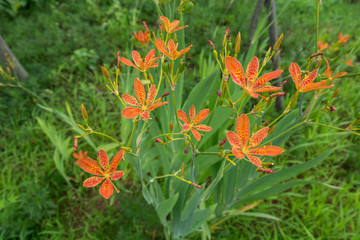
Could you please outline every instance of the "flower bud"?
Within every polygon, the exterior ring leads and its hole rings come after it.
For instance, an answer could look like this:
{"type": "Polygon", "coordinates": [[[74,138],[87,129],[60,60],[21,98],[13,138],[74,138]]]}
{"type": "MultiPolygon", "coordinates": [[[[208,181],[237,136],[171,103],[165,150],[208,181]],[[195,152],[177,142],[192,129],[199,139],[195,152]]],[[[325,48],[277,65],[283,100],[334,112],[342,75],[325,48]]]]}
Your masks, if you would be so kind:
{"type": "Polygon", "coordinates": [[[169,124],[169,128],[171,134],[173,130],[173,123],[172,120],[169,124]]]}
{"type": "Polygon", "coordinates": [[[207,41],[209,44],[213,49],[215,52],[215,47],[212,41],[211,40],[207,40],[207,41]]]}
{"type": "Polygon", "coordinates": [[[262,122],[261,126],[265,126],[269,124],[269,121],[267,121],[263,123],[262,122]]]}
{"type": "Polygon", "coordinates": [[[146,21],[144,21],[142,22],[144,27],[146,31],[150,32],[147,25],[146,21]]]}
{"type": "Polygon", "coordinates": [[[84,128],[81,124],[77,124],[78,127],[83,130],[86,130],[85,127],[84,128]]]}
{"type": "Polygon", "coordinates": [[[162,140],[160,138],[156,138],[155,141],[157,143],[162,143],[162,140]]]}
{"type": "Polygon", "coordinates": [[[106,79],[110,79],[110,76],[106,68],[102,66],[101,65],[101,69],[103,74],[106,79]]]}
{"type": "Polygon", "coordinates": [[[185,154],[188,154],[188,145],[187,145],[185,150],[184,151],[185,154]]]}
{"type": "Polygon", "coordinates": [[[268,135],[272,134],[272,132],[273,132],[276,125],[273,125],[270,129],[268,133],[268,135]]]}
{"type": "Polygon", "coordinates": [[[179,64],[179,71],[180,75],[184,70],[185,68],[185,64],[182,60],[179,64]]]}
{"type": "Polygon", "coordinates": [[[222,93],[219,89],[216,93],[218,96],[219,97],[221,97],[222,93]]]}
{"type": "Polygon", "coordinates": [[[120,62],[121,64],[120,57],[120,52],[118,49],[117,54],[117,67],[120,68],[120,62]]]}
{"type": "Polygon", "coordinates": [[[197,188],[201,188],[200,189],[203,187],[194,183],[191,183],[191,185],[197,188]]]}
{"type": "Polygon", "coordinates": [[[169,92],[167,92],[163,94],[160,98],[161,98],[165,97],[169,95],[169,92]]]}
{"type": "Polygon", "coordinates": [[[226,142],[228,140],[224,139],[219,143],[219,146],[223,146],[226,142]]]}
{"type": "Polygon", "coordinates": [[[270,167],[274,166],[274,163],[273,162],[264,162],[261,164],[265,167],[267,167],[272,166],[270,167]]]}
{"type": "Polygon", "coordinates": [[[289,82],[289,79],[287,79],[282,83],[281,87],[282,87],[289,82]]]}
{"type": "Polygon", "coordinates": [[[83,104],[81,104],[81,112],[85,122],[87,122],[88,116],[87,112],[83,104]]]}
{"type": "Polygon", "coordinates": [[[283,35],[284,37],[283,32],[277,40],[275,44],[274,45],[273,50],[275,51],[279,48],[282,41],[283,39],[283,35]]]}
{"type": "Polygon", "coordinates": [[[266,169],[259,167],[261,168],[259,168],[255,171],[260,172],[267,174],[273,174],[274,173],[272,169],[266,169]]]}
{"type": "Polygon", "coordinates": [[[235,41],[235,46],[234,50],[236,54],[239,53],[240,49],[241,41],[241,34],[239,31],[235,41]]]}
{"type": "Polygon", "coordinates": [[[78,139],[75,135],[74,139],[73,150],[74,154],[77,150],[78,148],[78,139]]]}
{"type": "Polygon", "coordinates": [[[331,106],[330,109],[331,112],[336,111],[336,110],[335,106],[331,106]]]}
{"type": "Polygon", "coordinates": [[[340,88],[337,88],[333,94],[331,98],[331,99],[335,98],[338,94],[340,90],[340,88]]]}

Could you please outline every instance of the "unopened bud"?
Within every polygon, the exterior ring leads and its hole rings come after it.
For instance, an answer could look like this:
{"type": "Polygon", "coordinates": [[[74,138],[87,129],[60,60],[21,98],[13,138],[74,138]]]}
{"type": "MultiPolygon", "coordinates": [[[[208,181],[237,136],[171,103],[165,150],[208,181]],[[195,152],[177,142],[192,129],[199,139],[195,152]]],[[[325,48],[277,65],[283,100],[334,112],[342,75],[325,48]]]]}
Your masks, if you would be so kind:
{"type": "Polygon", "coordinates": [[[217,92],[216,90],[216,94],[219,96],[217,97],[221,97],[222,93],[219,89],[217,92]]]}
{"type": "Polygon", "coordinates": [[[278,48],[279,48],[281,43],[283,39],[283,35],[284,37],[283,32],[277,40],[276,43],[275,43],[273,48],[275,52],[278,48]]]}
{"type": "Polygon", "coordinates": [[[10,73],[11,75],[11,70],[7,65],[6,69],[9,75],[10,73]]]}
{"type": "Polygon", "coordinates": [[[338,94],[340,90],[340,88],[337,88],[334,92],[332,96],[332,99],[336,97],[338,94]]]}
{"type": "Polygon", "coordinates": [[[236,54],[237,53],[240,51],[241,39],[241,34],[239,31],[235,41],[235,46],[234,50],[236,54]]]}
{"type": "Polygon", "coordinates": [[[77,124],[78,127],[83,130],[86,130],[85,127],[84,128],[81,124],[77,124]]]}
{"type": "Polygon", "coordinates": [[[184,151],[185,154],[188,154],[188,145],[187,145],[185,150],[184,151]]]}
{"type": "Polygon", "coordinates": [[[265,56],[265,59],[270,56],[271,52],[271,48],[270,46],[265,56]]]}
{"type": "Polygon", "coordinates": [[[200,189],[203,187],[194,183],[191,183],[191,185],[197,188],[201,188],[200,189]]]}
{"type": "Polygon", "coordinates": [[[75,135],[74,139],[73,150],[74,154],[77,150],[78,148],[78,139],[75,135]]]}
{"type": "Polygon", "coordinates": [[[262,165],[266,167],[270,167],[274,166],[274,163],[272,162],[263,162],[262,165]]]}
{"type": "Polygon", "coordinates": [[[267,121],[263,123],[262,122],[261,126],[265,126],[269,124],[269,121],[267,121]]]}
{"type": "Polygon", "coordinates": [[[101,69],[103,74],[106,79],[110,79],[110,76],[106,68],[102,66],[101,65],[101,69]]]}
{"type": "Polygon", "coordinates": [[[146,31],[150,32],[147,25],[146,21],[144,21],[142,22],[144,27],[146,31]]]}
{"type": "Polygon", "coordinates": [[[152,73],[149,73],[149,77],[151,84],[154,84],[154,80],[151,74],[152,73]]]}
{"type": "Polygon", "coordinates": [[[226,142],[228,140],[224,139],[219,143],[219,146],[223,146],[226,142]]]}
{"type": "Polygon", "coordinates": [[[165,24],[163,21],[160,26],[159,24],[160,29],[162,34],[164,34],[165,30],[165,24]]]}
{"type": "Polygon", "coordinates": [[[284,96],[286,95],[286,92],[277,92],[279,93],[275,93],[269,96],[269,98],[272,98],[284,96]]]}
{"type": "Polygon", "coordinates": [[[211,40],[207,40],[207,41],[209,44],[213,49],[215,52],[215,47],[212,41],[211,40]]]}
{"type": "Polygon", "coordinates": [[[318,52],[318,53],[313,54],[308,58],[311,59],[317,56],[323,55],[323,53],[322,52],[318,52]]]}
{"type": "Polygon", "coordinates": [[[166,62],[162,64],[162,69],[164,73],[168,73],[169,71],[169,64],[166,62]]]}
{"type": "Polygon", "coordinates": [[[162,143],[162,140],[160,138],[156,138],[155,141],[157,143],[162,143]]]}
{"type": "Polygon", "coordinates": [[[331,106],[330,109],[331,112],[336,111],[336,110],[335,106],[331,106]]]}
{"type": "Polygon", "coordinates": [[[272,134],[273,130],[274,132],[275,125],[273,125],[270,129],[268,133],[268,135],[272,134]]]}
{"type": "Polygon", "coordinates": [[[227,37],[229,33],[229,29],[228,27],[224,35],[222,45],[224,49],[227,44],[227,37]]]}
{"type": "Polygon", "coordinates": [[[179,64],[179,73],[182,73],[184,71],[185,67],[185,64],[182,60],[179,64]]]}
{"type": "Polygon", "coordinates": [[[83,117],[85,121],[86,122],[88,118],[88,115],[86,110],[83,104],[81,104],[81,112],[83,117]]]}
{"type": "Polygon", "coordinates": [[[175,32],[174,34],[174,43],[177,44],[178,44],[177,34],[175,32]]]}
{"type": "Polygon", "coordinates": [[[173,130],[173,123],[172,120],[169,124],[169,128],[171,134],[173,130]]]}
{"type": "Polygon", "coordinates": [[[121,64],[120,57],[120,52],[118,49],[117,54],[117,67],[120,68],[120,62],[121,64]]]}
{"type": "Polygon", "coordinates": [[[286,79],[281,85],[280,87],[282,87],[289,82],[289,79],[286,79]]]}
{"type": "Polygon", "coordinates": [[[269,169],[259,168],[255,171],[260,172],[267,174],[273,174],[274,173],[272,169],[269,169]]]}
{"type": "Polygon", "coordinates": [[[169,95],[169,92],[167,92],[163,94],[160,98],[161,98],[165,97],[169,95]]]}

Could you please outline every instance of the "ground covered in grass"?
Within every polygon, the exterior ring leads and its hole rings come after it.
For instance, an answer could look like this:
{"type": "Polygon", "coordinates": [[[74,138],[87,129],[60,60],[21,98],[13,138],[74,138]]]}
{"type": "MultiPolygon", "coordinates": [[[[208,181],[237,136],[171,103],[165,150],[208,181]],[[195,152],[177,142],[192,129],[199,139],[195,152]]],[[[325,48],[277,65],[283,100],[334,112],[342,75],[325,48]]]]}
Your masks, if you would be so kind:
{"type": "MultiPolygon", "coordinates": [[[[157,16],[151,1],[50,1],[46,3],[29,0],[27,5],[17,11],[16,15],[7,13],[10,9],[5,5],[0,8],[0,28],[2,36],[31,76],[22,84],[38,94],[34,97],[20,89],[0,88],[0,156],[3,166],[0,176],[0,239],[163,239],[162,227],[154,210],[142,199],[139,185],[129,175],[119,196],[108,201],[101,198],[96,189],[86,189],[81,186],[85,176],[73,163],[72,148],[73,129],[52,111],[56,110],[81,120],[80,104],[86,102],[90,116],[97,120],[95,128],[104,129],[120,139],[122,134],[117,131],[119,110],[107,91],[100,70],[101,64],[115,66],[117,48],[126,56],[134,46],[129,33],[142,29],[141,22],[146,19],[150,27],[156,28],[157,16]],[[58,170],[60,165],[64,168],[62,173],[58,170]],[[44,110],[43,105],[52,107],[44,110]]],[[[282,221],[251,217],[240,217],[232,218],[221,225],[222,229],[214,231],[214,239],[357,239],[360,234],[359,177],[360,169],[359,136],[322,127],[316,126],[305,128],[292,136],[286,144],[286,153],[279,158],[274,171],[311,159],[325,151],[336,150],[333,154],[320,165],[298,177],[312,182],[313,184],[295,188],[276,197],[265,200],[254,209],[258,211],[279,217],[282,221]]],[[[198,1],[184,19],[189,26],[186,32],[186,41],[195,45],[187,62],[189,69],[186,73],[189,89],[208,74],[215,62],[212,58],[212,51],[205,41],[211,39],[219,47],[226,28],[230,26],[232,37],[240,30],[243,37],[241,52],[247,48],[247,39],[254,1],[225,1],[221,4],[216,1],[198,1]]],[[[291,62],[304,60],[314,52],[315,17],[313,1],[282,1],[277,1],[279,30],[285,35],[282,47],[282,66],[288,66],[291,62]]],[[[349,36],[350,40],[345,47],[355,44],[359,37],[360,21],[356,21],[360,8],[360,4],[349,1],[324,1],[321,10],[320,35],[322,41],[336,42],[339,31],[349,36]]],[[[340,94],[333,104],[338,108],[321,119],[322,123],[343,127],[348,125],[360,110],[360,102],[356,101],[360,91],[359,76],[340,79],[335,82],[340,88],[340,94]]],[[[262,57],[267,49],[268,36],[266,31],[257,35],[258,41],[255,54],[262,57]]],[[[341,71],[360,72],[359,54],[351,56],[354,67],[342,66],[341,71]]],[[[293,86],[286,86],[285,91],[293,91],[293,86]]],[[[93,138],[97,143],[102,144],[102,138],[93,138]]],[[[266,19],[265,9],[260,20],[266,19]]],[[[88,153],[94,156],[95,152],[88,153]]]]}

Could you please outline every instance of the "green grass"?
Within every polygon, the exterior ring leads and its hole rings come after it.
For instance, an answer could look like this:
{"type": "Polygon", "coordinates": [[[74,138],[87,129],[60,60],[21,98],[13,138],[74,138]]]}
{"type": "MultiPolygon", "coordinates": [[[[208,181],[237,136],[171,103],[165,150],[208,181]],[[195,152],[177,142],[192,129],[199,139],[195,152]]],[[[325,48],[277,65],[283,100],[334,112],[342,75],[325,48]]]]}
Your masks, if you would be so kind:
{"type": "MultiPolygon", "coordinates": [[[[85,189],[80,185],[87,176],[74,165],[71,153],[74,130],[54,114],[49,113],[36,106],[37,100],[18,89],[0,88],[0,156],[3,166],[0,177],[0,239],[18,238],[23,239],[120,239],[163,239],[162,228],[154,210],[142,198],[139,186],[131,173],[123,183],[124,189],[113,201],[104,201],[95,189],[85,189]],[[68,152],[64,153],[64,170],[70,181],[68,185],[54,165],[54,155],[55,147],[39,126],[37,116],[55,130],[54,134],[62,144],[69,137],[68,152]]],[[[139,25],[144,19],[155,28],[156,17],[151,3],[127,1],[88,1],[82,3],[71,1],[60,3],[54,1],[42,12],[42,8],[20,9],[16,17],[0,16],[3,37],[25,67],[33,77],[24,82],[25,86],[36,92],[51,106],[66,113],[65,102],[69,103],[75,120],[81,122],[80,104],[85,103],[94,129],[104,130],[111,135],[120,139],[123,135],[118,130],[120,112],[117,103],[107,90],[100,72],[101,64],[116,65],[115,55],[118,47],[124,54],[132,48],[129,42],[130,32],[143,28],[139,25]]],[[[318,183],[295,188],[274,198],[268,199],[256,207],[253,211],[266,213],[281,218],[281,222],[251,217],[235,217],[221,225],[223,229],[214,232],[214,239],[357,239],[360,233],[359,195],[360,191],[358,178],[360,157],[358,151],[359,137],[321,127],[308,127],[290,138],[286,145],[287,152],[276,162],[275,171],[312,158],[332,147],[337,152],[315,168],[298,177],[318,183]]],[[[199,1],[190,14],[185,16],[185,23],[191,26],[186,30],[187,42],[194,44],[193,59],[189,59],[189,66],[200,74],[188,73],[189,86],[206,74],[206,65],[213,65],[210,46],[205,41],[211,39],[219,48],[226,27],[230,26],[233,39],[239,29],[243,33],[242,50],[245,49],[248,28],[253,7],[248,0],[244,4],[237,0],[225,16],[228,3],[217,5],[215,1],[199,1]],[[198,56],[204,46],[203,61],[198,56]]],[[[314,40],[314,2],[297,0],[290,3],[286,9],[282,8],[287,1],[278,1],[279,23],[279,32],[285,32],[282,48],[282,67],[294,61],[303,61],[313,52],[314,40]]],[[[360,5],[347,2],[323,1],[321,12],[321,36],[331,29],[327,39],[336,41],[338,30],[351,37],[348,47],[358,39],[359,21],[355,21],[360,5]]],[[[327,113],[320,122],[345,127],[360,110],[360,103],[356,101],[360,87],[357,77],[352,79],[342,79],[335,82],[341,89],[340,95],[334,100],[337,112],[327,113]]],[[[93,141],[100,145],[108,143],[104,138],[94,137],[93,141]]],[[[359,72],[359,62],[354,69],[345,67],[346,71],[359,72]]],[[[266,44],[256,50],[262,55],[266,50],[266,44]]],[[[259,40],[266,43],[267,38],[265,33],[259,40]]],[[[80,148],[89,148],[85,142],[81,142],[80,148]]],[[[89,154],[95,156],[93,149],[89,154]]]]}

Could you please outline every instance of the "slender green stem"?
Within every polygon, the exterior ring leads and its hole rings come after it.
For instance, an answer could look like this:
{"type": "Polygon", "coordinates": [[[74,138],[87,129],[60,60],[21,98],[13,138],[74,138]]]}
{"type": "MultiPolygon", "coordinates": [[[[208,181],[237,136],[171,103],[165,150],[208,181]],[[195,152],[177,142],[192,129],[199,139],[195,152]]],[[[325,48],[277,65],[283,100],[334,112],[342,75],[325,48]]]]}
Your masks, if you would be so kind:
{"type": "Polygon", "coordinates": [[[121,102],[124,107],[126,107],[125,103],[123,101],[119,95],[120,94],[116,94],[116,95],[121,102]]]}
{"type": "Polygon", "coordinates": [[[245,90],[244,89],[242,96],[239,98],[243,98],[243,99],[237,111],[237,113],[239,113],[243,106],[245,102],[246,98],[246,94],[247,94],[245,90]]]}
{"type": "Polygon", "coordinates": [[[220,152],[198,152],[197,155],[217,155],[218,157],[219,153],[220,152]]]}
{"type": "Polygon", "coordinates": [[[303,117],[306,119],[304,120],[308,120],[313,109],[318,98],[318,94],[317,96],[315,92],[315,94],[314,99],[311,106],[310,107],[306,112],[303,117]]]}
{"type": "Polygon", "coordinates": [[[175,98],[174,90],[172,88],[171,92],[172,90],[172,97],[173,101],[174,113],[176,117],[178,127],[179,127],[180,130],[181,128],[181,127],[177,113],[175,98]]]}
{"type": "Polygon", "coordinates": [[[156,99],[156,97],[158,93],[162,82],[162,78],[163,74],[162,66],[161,64],[160,72],[160,76],[158,85],[154,99],[156,99]]]}
{"type": "Polygon", "coordinates": [[[261,144],[261,145],[265,145],[270,142],[271,142],[284,135],[300,126],[306,123],[304,122],[306,121],[303,121],[297,124],[285,131],[273,138],[261,144]]]}
{"type": "Polygon", "coordinates": [[[320,6],[320,0],[316,0],[316,40],[315,47],[315,51],[316,53],[318,49],[319,33],[319,22],[320,6]]]}
{"type": "Polygon", "coordinates": [[[305,121],[306,124],[313,125],[317,125],[326,127],[334,129],[341,131],[346,131],[346,129],[344,129],[340,128],[325,124],[318,123],[307,121],[305,121]]]}
{"type": "Polygon", "coordinates": [[[136,127],[137,122],[137,118],[135,118],[133,122],[133,126],[131,134],[129,139],[126,145],[127,146],[131,147],[129,146],[131,145],[134,134],[136,127]]]}
{"type": "Polygon", "coordinates": [[[117,143],[122,147],[124,147],[124,145],[120,142],[114,138],[106,134],[99,132],[93,131],[88,134],[94,134],[103,136],[112,140],[117,143]]]}

